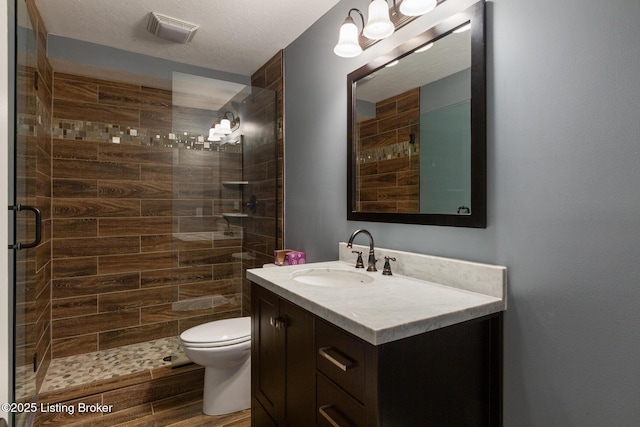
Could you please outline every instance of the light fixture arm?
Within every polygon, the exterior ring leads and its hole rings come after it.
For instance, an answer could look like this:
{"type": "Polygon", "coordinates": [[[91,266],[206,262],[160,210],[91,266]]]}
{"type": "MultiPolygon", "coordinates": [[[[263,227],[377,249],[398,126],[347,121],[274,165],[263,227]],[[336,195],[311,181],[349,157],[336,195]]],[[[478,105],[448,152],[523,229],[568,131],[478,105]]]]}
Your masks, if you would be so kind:
{"type": "Polygon", "coordinates": [[[223,115],[219,118],[224,118],[229,120],[231,129],[234,130],[240,125],[240,117],[235,115],[232,111],[225,111],[223,115]],[[228,117],[228,115],[231,115],[231,118],[228,117]]]}
{"type": "Polygon", "coordinates": [[[239,128],[240,124],[240,117],[235,115],[232,111],[227,110],[223,113],[218,115],[217,119],[214,120],[209,131],[208,141],[220,141],[222,137],[226,137],[239,128]],[[229,119],[229,114],[231,115],[229,119]]]}
{"type": "Polygon", "coordinates": [[[351,8],[348,12],[348,18],[351,18],[351,12],[357,12],[361,19],[362,26],[361,27],[360,34],[362,34],[362,32],[365,26],[365,21],[364,17],[362,13],[359,9],[355,8],[351,8]]]}
{"type": "Polygon", "coordinates": [[[396,0],[393,0],[393,11],[392,15],[395,16],[399,14],[399,11],[396,2],[396,0]]]}

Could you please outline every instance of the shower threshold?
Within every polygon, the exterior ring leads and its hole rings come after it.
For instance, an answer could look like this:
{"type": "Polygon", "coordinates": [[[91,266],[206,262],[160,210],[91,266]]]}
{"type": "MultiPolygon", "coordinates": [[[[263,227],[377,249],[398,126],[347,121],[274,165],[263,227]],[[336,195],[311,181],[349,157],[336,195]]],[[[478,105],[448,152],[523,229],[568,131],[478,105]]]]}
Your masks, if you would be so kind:
{"type": "Polygon", "coordinates": [[[90,383],[96,381],[111,379],[152,369],[182,365],[190,362],[180,346],[179,337],[175,336],[94,352],[81,354],[51,360],[40,391],[42,393],[57,391],[90,383]],[[167,356],[171,356],[167,361],[167,356]]]}

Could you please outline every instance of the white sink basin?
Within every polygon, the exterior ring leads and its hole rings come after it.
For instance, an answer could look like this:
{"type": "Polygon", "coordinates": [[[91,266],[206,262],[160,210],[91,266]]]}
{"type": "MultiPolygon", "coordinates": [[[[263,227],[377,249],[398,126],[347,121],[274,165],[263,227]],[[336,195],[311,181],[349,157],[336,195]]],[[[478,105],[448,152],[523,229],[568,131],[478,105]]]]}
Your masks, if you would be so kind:
{"type": "Polygon", "coordinates": [[[342,269],[325,268],[319,269],[312,268],[297,271],[292,273],[290,277],[294,280],[304,284],[327,287],[355,287],[365,285],[373,282],[374,278],[365,274],[350,270],[342,269]]]}

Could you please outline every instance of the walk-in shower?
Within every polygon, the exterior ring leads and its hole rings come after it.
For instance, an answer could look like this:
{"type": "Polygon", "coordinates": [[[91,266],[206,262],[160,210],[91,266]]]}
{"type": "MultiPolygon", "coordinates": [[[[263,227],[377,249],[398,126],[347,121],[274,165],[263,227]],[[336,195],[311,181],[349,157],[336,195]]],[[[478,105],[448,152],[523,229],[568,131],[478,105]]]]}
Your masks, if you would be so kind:
{"type": "MultiPolygon", "coordinates": [[[[13,206],[36,206],[40,213],[38,220],[28,211],[14,209],[15,242],[33,241],[37,230],[42,236],[36,248],[13,248],[15,284],[14,401],[35,402],[49,393],[79,397],[88,384],[131,379],[148,370],[173,368],[189,363],[179,348],[178,334],[194,325],[249,313],[249,296],[245,294],[244,269],[265,264],[277,243],[277,112],[275,91],[178,72],[165,82],[132,73],[85,67],[58,69],[45,56],[47,39],[39,22],[22,6],[18,7],[16,70],[16,126],[13,206]],[[228,130],[209,131],[222,119],[228,120],[228,130]]],[[[23,413],[15,425],[27,425],[34,420],[23,413]]]]}

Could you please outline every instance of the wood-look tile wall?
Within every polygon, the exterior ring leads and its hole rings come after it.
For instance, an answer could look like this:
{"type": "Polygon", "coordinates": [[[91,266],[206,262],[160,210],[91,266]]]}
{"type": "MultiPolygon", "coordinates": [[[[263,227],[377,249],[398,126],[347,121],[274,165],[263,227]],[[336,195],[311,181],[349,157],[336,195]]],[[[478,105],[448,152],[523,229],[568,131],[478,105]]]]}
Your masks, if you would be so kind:
{"type": "Polygon", "coordinates": [[[359,153],[362,158],[358,165],[357,200],[357,209],[368,212],[399,212],[406,213],[419,212],[419,151],[420,135],[419,131],[420,99],[419,87],[375,104],[376,106],[376,117],[359,123],[359,153]],[[414,143],[409,143],[412,133],[414,143]]]}
{"type": "MultiPolygon", "coordinates": [[[[257,213],[245,220],[245,238],[243,250],[253,255],[244,261],[245,268],[260,267],[266,263],[273,262],[274,250],[282,248],[284,229],[283,217],[284,181],[284,132],[283,128],[284,110],[283,52],[280,51],[252,75],[251,84],[253,88],[265,88],[265,91],[253,90],[258,95],[257,102],[260,106],[256,108],[251,119],[260,126],[273,130],[273,137],[255,141],[248,140],[243,149],[244,179],[250,183],[245,190],[245,201],[254,193],[259,201],[257,213]]],[[[244,278],[243,283],[243,315],[250,315],[251,299],[250,283],[244,278]]]]}
{"type": "MultiPolygon", "coordinates": [[[[16,186],[16,203],[39,207],[42,220],[42,241],[36,248],[16,251],[16,393],[16,399],[27,400],[40,388],[51,358],[50,316],[51,312],[50,292],[51,288],[51,134],[50,130],[51,118],[52,69],[45,55],[47,47],[46,30],[34,3],[30,0],[27,7],[33,30],[29,52],[19,52],[17,62],[16,113],[18,122],[17,129],[16,150],[17,162],[15,182],[16,186]]],[[[35,222],[32,212],[16,212],[16,241],[21,242],[33,241],[35,234],[35,222]]]]}
{"type": "MultiPolygon", "coordinates": [[[[52,177],[52,321],[53,357],[60,357],[136,343],[177,334],[194,325],[217,319],[238,316],[241,312],[241,275],[242,229],[238,224],[229,228],[221,213],[237,211],[241,196],[240,189],[222,185],[222,181],[242,179],[241,153],[194,150],[145,145],[143,140],[117,144],[109,142],[109,135],[86,133],[77,128],[70,132],[56,133],[53,142],[52,177]]],[[[53,115],[54,129],[61,123],[84,123],[104,122],[121,131],[128,128],[151,129],[151,134],[170,132],[172,127],[171,93],[163,90],[58,73],[54,77],[53,115]]]]}

